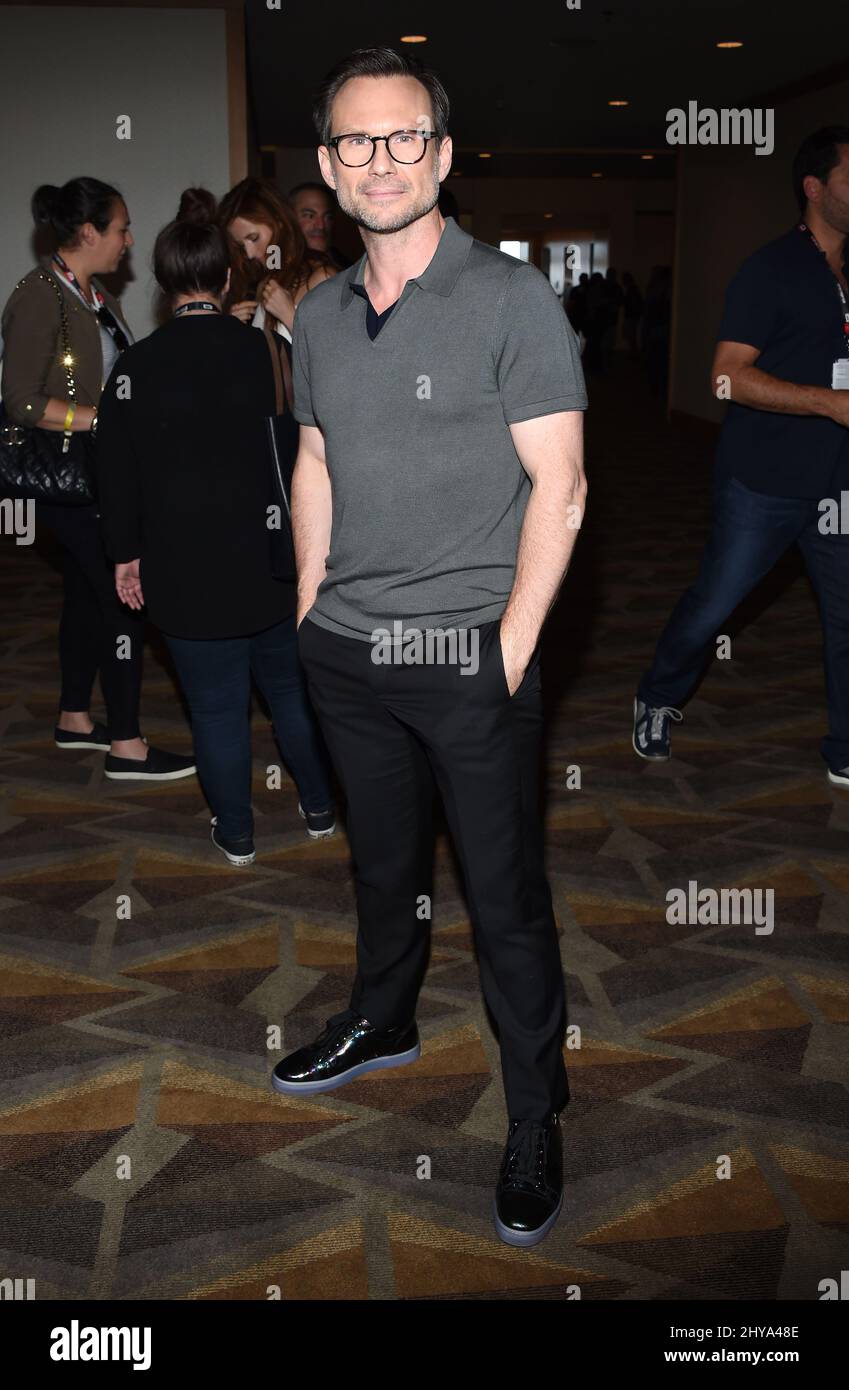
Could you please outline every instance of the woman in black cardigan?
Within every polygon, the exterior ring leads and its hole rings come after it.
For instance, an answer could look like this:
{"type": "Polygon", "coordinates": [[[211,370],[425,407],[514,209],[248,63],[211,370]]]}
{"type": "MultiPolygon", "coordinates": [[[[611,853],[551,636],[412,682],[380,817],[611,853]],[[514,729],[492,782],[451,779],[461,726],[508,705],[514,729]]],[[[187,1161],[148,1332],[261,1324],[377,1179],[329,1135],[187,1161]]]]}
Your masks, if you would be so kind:
{"type": "Polygon", "coordinates": [[[100,405],[98,433],[99,500],[107,552],[115,562],[118,596],[134,610],[144,605],[168,643],[191,712],[198,771],[213,813],[212,840],[233,865],[254,861],[249,712],[251,674],[270,707],[278,742],[298,788],[302,813],[312,836],[332,833],[335,823],[327,765],[298,661],[295,622],[295,586],[272,578],[267,518],[273,499],[265,418],[275,413],[274,380],[266,336],[220,311],[229,283],[228,245],[204,200],[187,191],[177,219],[160,233],[154,251],[154,273],[173,310],[170,321],[126,351],[107,382],[100,405]]]}

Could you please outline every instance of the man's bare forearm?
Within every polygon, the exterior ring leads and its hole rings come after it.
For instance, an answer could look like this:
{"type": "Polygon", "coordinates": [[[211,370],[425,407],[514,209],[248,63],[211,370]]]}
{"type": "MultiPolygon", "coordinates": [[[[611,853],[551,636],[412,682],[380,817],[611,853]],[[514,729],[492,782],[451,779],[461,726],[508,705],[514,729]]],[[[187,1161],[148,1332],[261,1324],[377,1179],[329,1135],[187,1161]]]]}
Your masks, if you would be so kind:
{"type": "Polygon", "coordinates": [[[720,363],[713,382],[714,394],[721,398],[754,408],[780,413],[834,418],[835,394],[831,388],[812,385],[801,385],[781,379],[753,365],[725,367],[720,363]],[[725,393],[721,393],[722,387],[727,381],[725,393]]]}
{"type": "Polygon", "coordinates": [[[538,479],[534,484],[525,511],[518,549],[516,570],[510,598],[501,619],[502,638],[521,661],[528,661],[536,645],[545,620],[555,601],[569,566],[586,505],[587,485],[583,472],[577,472],[572,479],[538,479]]]}
{"type": "Polygon", "coordinates": [[[330,480],[325,464],[301,449],[297,457],[292,479],[291,492],[292,523],[298,581],[297,624],[314,602],[319,586],[326,575],[326,559],[330,546],[332,507],[330,480]]]}

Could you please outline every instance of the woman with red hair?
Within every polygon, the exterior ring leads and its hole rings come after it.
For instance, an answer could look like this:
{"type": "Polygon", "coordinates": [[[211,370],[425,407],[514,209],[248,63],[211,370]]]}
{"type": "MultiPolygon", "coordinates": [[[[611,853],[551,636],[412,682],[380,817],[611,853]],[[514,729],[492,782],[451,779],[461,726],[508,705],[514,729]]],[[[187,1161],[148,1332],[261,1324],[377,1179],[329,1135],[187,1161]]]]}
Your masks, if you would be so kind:
{"type": "Polygon", "coordinates": [[[261,328],[267,316],[270,325],[287,343],[291,343],[291,330],[296,305],[310,289],[337,272],[329,256],[309,248],[297,218],[271,181],[252,177],[241,181],[221,201],[218,211],[219,224],[226,230],[234,251],[229,312],[247,323],[261,328]]]}

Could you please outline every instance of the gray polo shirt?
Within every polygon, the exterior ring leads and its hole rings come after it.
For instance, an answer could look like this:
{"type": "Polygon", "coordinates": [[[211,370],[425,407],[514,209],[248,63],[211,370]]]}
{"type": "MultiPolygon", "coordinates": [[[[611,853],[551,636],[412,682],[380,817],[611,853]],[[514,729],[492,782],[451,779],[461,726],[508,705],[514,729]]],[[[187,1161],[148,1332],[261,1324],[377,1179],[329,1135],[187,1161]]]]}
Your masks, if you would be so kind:
{"type": "Polygon", "coordinates": [[[309,615],[317,624],[341,635],[370,640],[374,629],[402,621],[404,628],[469,627],[497,619],[505,609],[513,584],[520,531],[531,486],[512,441],[510,424],[557,412],[587,408],[578,340],[547,278],[537,269],[474,239],[449,218],[427,269],[407,284],[378,336],[370,341],[366,327],[367,302],[350,287],[362,281],[367,257],[305,295],[296,311],[293,335],[294,418],[322,430],[332,493],[332,530],[325,575],[309,615]]]}

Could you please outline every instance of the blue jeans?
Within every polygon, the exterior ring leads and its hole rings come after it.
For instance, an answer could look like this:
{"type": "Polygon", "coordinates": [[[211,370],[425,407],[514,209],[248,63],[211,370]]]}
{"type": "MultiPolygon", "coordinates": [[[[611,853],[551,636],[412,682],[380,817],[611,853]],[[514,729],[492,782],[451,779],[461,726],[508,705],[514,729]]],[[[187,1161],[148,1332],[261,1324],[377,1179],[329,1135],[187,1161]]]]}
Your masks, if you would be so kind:
{"type": "Polygon", "coordinates": [[[696,581],[679,600],[659,640],[652,665],[640,682],[637,696],[648,705],[678,707],[690,696],[714,647],[714,639],[728,617],[793,543],[798,543],[820,607],[830,731],[821,743],[822,755],[833,771],[849,766],[849,534],[821,534],[817,499],[782,497],[756,493],[733,478],[716,489],[713,522],[696,581]]]}
{"type": "Polygon", "coordinates": [[[281,623],[252,635],[221,639],[187,639],[164,634],[191,712],[195,756],[201,783],[223,838],[237,838],[253,834],[251,799],[250,691],[252,674],[271,711],[274,730],[282,754],[296,784],[304,811],[326,811],[334,801],[319,731],[310,706],[297,649],[295,614],[281,623]]]}

